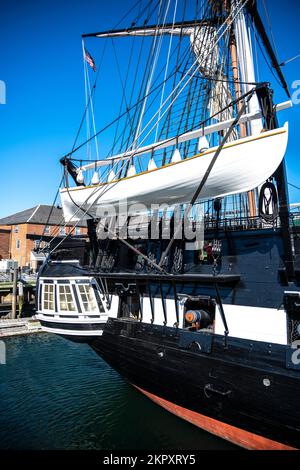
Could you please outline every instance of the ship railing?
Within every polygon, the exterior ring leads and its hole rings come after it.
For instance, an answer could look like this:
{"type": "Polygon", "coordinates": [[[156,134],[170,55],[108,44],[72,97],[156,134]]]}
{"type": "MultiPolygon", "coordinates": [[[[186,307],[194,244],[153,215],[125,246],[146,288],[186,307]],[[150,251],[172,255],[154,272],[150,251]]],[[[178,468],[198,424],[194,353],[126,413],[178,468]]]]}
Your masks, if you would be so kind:
{"type": "Polygon", "coordinates": [[[254,230],[263,229],[278,228],[280,225],[280,220],[278,216],[272,221],[268,222],[258,216],[255,217],[227,217],[218,219],[213,217],[209,218],[205,218],[204,222],[204,226],[205,230],[214,229],[218,228],[221,229],[232,231],[254,230]]]}
{"type": "MultiPolygon", "coordinates": [[[[265,220],[260,216],[250,217],[243,217],[236,215],[238,216],[226,217],[222,217],[218,218],[211,216],[206,216],[204,219],[204,229],[215,229],[217,228],[235,231],[244,230],[253,230],[262,229],[279,228],[281,225],[279,216],[269,222],[265,220]]],[[[290,226],[295,233],[300,231],[300,213],[289,213],[290,221],[290,226]]]]}

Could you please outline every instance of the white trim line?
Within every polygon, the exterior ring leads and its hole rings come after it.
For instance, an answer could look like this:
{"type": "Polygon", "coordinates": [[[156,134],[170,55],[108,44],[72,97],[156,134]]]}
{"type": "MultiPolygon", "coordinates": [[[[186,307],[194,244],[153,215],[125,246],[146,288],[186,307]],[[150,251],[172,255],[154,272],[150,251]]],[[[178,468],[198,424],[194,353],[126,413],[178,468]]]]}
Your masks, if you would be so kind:
{"type": "Polygon", "coordinates": [[[50,328],[42,326],[42,330],[46,332],[62,335],[67,336],[102,336],[103,332],[103,330],[70,330],[58,329],[50,328]]]}
{"type": "Polygon", "coordinates": [[[80,316],[77,317],[79,318],[62,318],[59,316],[51,316],[45,315],[41,312],[36,313],[36,319],[51,323],[52,322],[65,324],[63,323],[73,324],[71,323],[78,324],[87,324],[94,323],[92,324],[98,323],[103,325],[106,324],[106,323],[108,319],[108,315],[103,315],[101,318],[98,314],[98,317],[94,319],[90,318],[80,318],[80,316]]]}
{"type": "Polygon", "coordinates": [[[77,259],[73,260],[54,260],[53,259],[52,264],[68,264],[75,263],[79,264],[79,260],[77,259]]]}
{"type": "Polygon", "coordinates": [[[45,282],[49,281],[66,280],[85,280],[89,281],[95,279],[94,277],[90,276],[61,276],[57,277],[40,277],[40,281],[45,281],[45,282]]]}

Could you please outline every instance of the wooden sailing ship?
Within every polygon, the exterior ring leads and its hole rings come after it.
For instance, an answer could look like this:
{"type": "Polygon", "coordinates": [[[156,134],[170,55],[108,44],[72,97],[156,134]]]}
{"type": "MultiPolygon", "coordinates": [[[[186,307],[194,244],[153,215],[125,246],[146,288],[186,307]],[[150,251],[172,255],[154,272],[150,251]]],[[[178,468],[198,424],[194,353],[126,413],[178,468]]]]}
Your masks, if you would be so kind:
{"type": "MultiPolygon", "coordinates": [[[[204,0],[195,3],[193,13],[176,1],[140,2],[137,16],[131,26],[83,36],[116,41],[131,41],[131,65],[135,45],[148,44],[147,57],[140,48],[134,74],[128,69],[130,97],[122,80],[122,105],[116,119],[114,144],[106,158],[99,158],[92,102],[92,87],[87,86],[87,102],[94,134],[61,159],[65,172],[64,184],[60,192],[66,221],[87,220],[89,241],[75,237],[53,243],[48,257],[39,274],[37,304],[38,316],[44,329],[76,341],[85,341],[129,382],[152,400],[178,416],[208,431],[249,449],[299,449],[300,435],[300,407],[294,398],[300,390],[300,367],[296,348],[300,341],[299,276],[299,247],[297,229],[291,225],[284,160],[288,137],[288,125],[279,126],[276,113],[291,106],[290,100],[274,106],[270,84],[256,82],[252,43],[254,37],[259,36],[282,85],[289,96],[286,83],[259,14],[256,0],[204,0]],[[80,151],[95,142],[96,158],[83,159],[80,151]],[[192,239],[182,230],[187,221],[193,233],[192,239]],[[160,70],[157,65],[164,52],[166,61],[160,70]],[[167,210],[159,206],[167,203],[167,210]]],[[[95,64],[84,43],[84,58],[95,70],[95,64]]]]}

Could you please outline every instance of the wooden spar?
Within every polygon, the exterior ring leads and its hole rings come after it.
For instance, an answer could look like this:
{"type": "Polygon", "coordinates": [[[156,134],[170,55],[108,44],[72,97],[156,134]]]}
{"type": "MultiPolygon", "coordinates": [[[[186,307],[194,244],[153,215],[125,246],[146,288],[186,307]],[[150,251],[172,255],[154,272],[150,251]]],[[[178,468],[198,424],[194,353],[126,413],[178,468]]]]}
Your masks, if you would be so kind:
{"type": "Polygon", "coordinates": [[[179,23],[170,23],[149,25],[137,26],[124,29],[115,29],[109,30],[93,33],[83,34],[81,38],[95,37],[100,38],[115,37],[142,36],[153,36],[159,34],[175,34],[179,35],[184,34],[189,34],[197,27],[213,26],[217,23],[215,19],[197,19],[193,21],[182,21],[179,23]]]}

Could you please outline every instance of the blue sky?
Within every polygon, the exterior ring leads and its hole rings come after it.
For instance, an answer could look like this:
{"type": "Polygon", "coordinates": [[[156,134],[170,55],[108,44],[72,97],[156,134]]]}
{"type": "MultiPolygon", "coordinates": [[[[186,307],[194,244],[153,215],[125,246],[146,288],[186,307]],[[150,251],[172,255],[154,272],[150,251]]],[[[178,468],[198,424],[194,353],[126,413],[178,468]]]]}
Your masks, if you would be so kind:
{"type": "MultiPolygon", "coordinates": [[[[51,204],[61,177],[59,158],[71,149],[84,107],[84,90],[81,39],[81,33],[112,28],[132,4],[132,0],[25,0],[13,0],[1,6],[1,30],[0,79],[6,83],[6,105],[0,105],[0,133],[1,195],[0,218],[40,203],[51,204]]],[[[280,60],[285,60],[300,53],[300,34],[299,30],[300,4],[297,0],[266,0],[280,60]]],[[[299,154],[300,103],[291,110],[280,113],[280,122],[290,121],[290,138],[286,157],[289,181],[300,187],[299,154]]],[[[111,98],[114,88],[120,86],[113,73],[110,79],[103,82],[108,91],[107,100],[102,100],[103,121],[97,123],[98,128],[107,122],[107,117],[113,111],[111,98]]],[[[289,87],[296,80],[300,80],[300,58],[283,67],[289,87]]],[[[275,102],[285,101],[286,97],[274,79],[275,102]]],[[[94,39],[87,43],[87,48],[97,61],[98,47],[94,39]]],[[[290,187],[291,202],[300,201],[300,191],[290,187]]],[[[126,52],[126,43],[120,46],[126,52]]]]}

